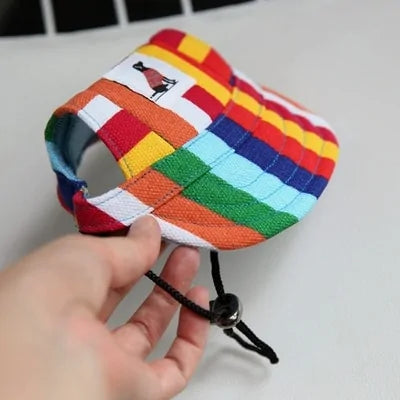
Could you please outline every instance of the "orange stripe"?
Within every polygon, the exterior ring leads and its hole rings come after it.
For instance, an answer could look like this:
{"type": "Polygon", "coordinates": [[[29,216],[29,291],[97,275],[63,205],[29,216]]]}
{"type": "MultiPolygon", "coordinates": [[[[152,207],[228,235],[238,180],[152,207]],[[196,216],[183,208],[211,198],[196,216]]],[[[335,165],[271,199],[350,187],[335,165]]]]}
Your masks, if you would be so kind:
{"type": "Polygon", "coordinates": [[[164,203],[181,191],[183,188],[157,171],[151,169],[147,169],[137,176],[120,185],[121,188],[131,193],[141,201],[149,206],[156,208],[164,203]]]}
{"type": "Polygon", "coordinates": [[[233,222],[194,202],[180,195],[178,195],[167,202],[153,212],[157,216],[204,239],[219,249],[234,249],[240,247],[246,247],[266,240],[266,238],[257,232],[249,228],[237,225],[233,222]]]}
{"type": "Polygon", "coordinates": [[[172,111],[163,108],[155,104],[151,101],[123,86],[117,83],[109,81],[105,79],[101,79],[90,87],[90,89],[106,97],[122,108],[126,110],[141,121],[147,125],[161,136],[174,147],[178,148],[198,134],[193,127],[172,111]]]}
{"type": "Polygon", "coordinates": [[[223,249],[232,249],[249,246],[266,240],[266,238],[257,232],[249,228],[240,226],[220,215],[179,194],[182,188],[174,182],[160,173],[152,169],[148,169],[136,177],[124,183],[120,187],[130,192],[141,201],[155,209],[153,214],[204,239],[216,247],[223,249]]]}
{"type": "Polygon", "coordinates": [[[97,94],[96,92],[89,90],[85,90],[72,98],[64,105],[60,107],[56,110],[54,114],[58,117],[62,116],[64,114],[69,113],[76,114],[90,102],[97,94]]]}

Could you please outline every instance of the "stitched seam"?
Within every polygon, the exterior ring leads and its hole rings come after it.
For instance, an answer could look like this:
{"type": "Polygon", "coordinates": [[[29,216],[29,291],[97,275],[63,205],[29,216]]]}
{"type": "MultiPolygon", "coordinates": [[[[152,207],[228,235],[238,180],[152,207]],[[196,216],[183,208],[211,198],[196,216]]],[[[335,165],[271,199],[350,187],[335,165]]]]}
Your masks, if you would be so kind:
{"type": "MultiPolygon", "coordinates": [[[[305,119],[310,124],[311,130],[309,130],[310,133],[314,133],[323,141],[327,141],[333,144],[338,148],[338,144],[332,141],[328,140],[324,138],[322,132],[321,134],[321,129],[325,129],[334,135],[330,126],[324,119],[317,116],[312,112],[307,110],[303,110],[295,105],[290,105],[298,110],[297,112],[291,111],[289,107],[271,99],[266,100],[276,104],[282,108],[292,115],[305,119]],[[318,118],[325,122],[325,126],[316,125],[316,124],[310,120],[313,116],[318,118]]],[[[258,89],[259,92],[280,97],[278,94],[268,90],[260,86],[258,89]]],[[[297,121],[296,123],[299,127],[307,132],[307,130],[302,127],[297,121]]],[[[312,148],[308,150],[313,151],[312,148]]]]}
{"type": "MultiPolygon", "coordinates": [[[[175,196],[184,190],[184,188],[174,182],[177,187],[170,190],[156,202],[155,202],[153,206],[149,206],[141,212],[130,217],[124,218],[118,222],[124,223],[123,222],[139,216],[143,213],[147,213],[151,209],[155,210],[166,201],[175,196]]],[[[139,181],[142,179],[153,170],[149,167],[147,171],[142,174],[139,178],[129,183],[125,188],[125,189],[121,189],[116,193],[99,203],[86,203],[80,204],[80,208],[87,208],[91,205],[97,207],[118,197],[123,191],[132,187],[139,181]]],[[[101,226],[105,228],[114,225],[114,223],[109,223],[105,224],[87,224],[84,226],[92,228],[101,226]]],[[[226,118],[233,107],[233,103],[227,108],[228,112],[227,115],[222,114],[222,118],[220,120],[216,125],[220,123],[226,118]]],[[[95,119],[84,111],[99,127],[100,125],[95,119]]],[[[201,173],[200,177],[209,172],[210,168],[202,174],[201,173]]],[[[189,185],[199,178],[199,176],[191,181],[189,185]]],[[[241,135],[243,136],[237,142],[238,144],[245,135],[241,135]]],[[[234,94],[231,99],[233,100],[236,96],[234,94]]],[[[199,136],[195,141],[195,142],[201,138],[199,136]]],[[[231,151],[228,151],[223,154],[226,154],[231,151]]],[[[107,135],[108,131],[104,130],[107,135]]],[[[128,170],[130,168],[127,166],[128,170]]]]}
{"type": "MultiPolygon", "coordinates": [[[[239,189],[243,189],[248,187],[252,184],[258,181],[258,179],[271,168],[274,166],[282,153],[287,141],[287,136],[285,133],[285,137],[283,143],[280,148],[273,160],[270,162],[268,166],[266,166],[258,176],[254,178],[254,180],[245,185],[236,187],[239,189]]],[[[264,103],[264,97],[259,93],[260,97],[263,99],[259,99],[261,110],[259,111],[259,115],[263,115],[262,114],[263,109],[266,109],[264,103]]],[[[251,131],[247,131],[251,136],[255,138],[255,137],[250,134],[256,129],[256,128],[262,119],[263,118],[260,118],[257,124],[253,127],[251,131]]],[[[284,128],[284,132],[285,130],[285,123],[283,118],[280,118],[283,120],[284,128]]],[[[262,141],[265,144],[272,148],[273,147],[269,145],[262,141]]]]}
{"type": "MultiPolygon", "coordinates": [[[[151,209],[155,210],[171,196],[171,198],[175,196],[188,187],[194,182],[205,174],[211,171],[217,165],[228,155],[238,150],[252,135],[250,135],[246,138],[246,134],[250,132],[248,129],[237,141],[234,146],[239,146],[236,148],[230,149],[218,157],[209,165],[209,169],[199,176],[191,181],[185,188],[181,187],[172,189],[169,191],[155,203],[153,207],[149,206],[144,210],[120,221],[121,222],[137,217],[146,213],[151,209]]],[[[275,214],[286,209],[301,195],[315,176],[315,173],[320,163],[321,157],[319,154],[317,163],[313,172],[301,191],[296,195],[294,199],[285,206],[278,210],[272,210],[265,215],[275,214]]],[[[285,141],[277,155],[271,163],[262,171],[264,172],[270,169],[282,154],[281,152],[283,149],[287,139],[287,129],[285,129],[285,119],[281,117],[284,125],[285,137],[285,141]]],[[[261,200],[266,200],[274,194],[281,190],[285,184],[291,180],[300,166],[298,163],[289,178],[282,183],[276,190],[261,200]]],[[[228,118],[233,107],[233,101],[235,97],[234,90],[231,98],[232,104],[226,108],[227,112],[223,115],[216,125],[217,127],[226,118],[228,118]]],[[[128,189],[145,176],[152,171],[149,166],[149,170],[125,187],[128,189]]],[[[264,104],[260,104],[259,112],[253,123],[253,129],[259,122],[262,108],[264,107],[264,104]]],[[[118,193],[100,203],[92,205],[98,206],[118,196],[125,189],[121,189],[118,193]]],[[[304,157],[305,152],[304,143],[304,129],[300,127],[302,130],[303,137],[302,144],[302,153],[299,163],[304,157]]],[[[245,203],[241,203],[237,206],[249,205],[259,203],[259,199],[254,198],[254,201],[245,203]]],[[[97,227],[102,226],[105,228],[114,224],[97,224],[95,225],[84,225],[88,227],[97,227]]],[[[207,131],[206,134],[201,137],[196,138],[186,149],[188,149],[199,140],[211,132],[207,131]]],[[[221,227],[221,225],[194,224],[194,225],[212,227],[221,227]]],[[[327,141],[323,141],[321,146],[320,153],[324,146],[327,141]]],[[[262,174],[262,173],[254,180],[258,180],[262,174]]],[[[239,89],[240,85],[235,86],[239,89]]],[[[210,203],[213,204],[221,204],[219,203],[210,203]]],[[[175,219],[176,221],[180,221],[179,219],[175,219]]],[[[128,170],[130,171],[129,167],[127,166],[128,170]]],[[[258,92],[261,96],[262,94],[258,92]]],[[[248,185],[242,187],[247,187],[248,185]]]]}

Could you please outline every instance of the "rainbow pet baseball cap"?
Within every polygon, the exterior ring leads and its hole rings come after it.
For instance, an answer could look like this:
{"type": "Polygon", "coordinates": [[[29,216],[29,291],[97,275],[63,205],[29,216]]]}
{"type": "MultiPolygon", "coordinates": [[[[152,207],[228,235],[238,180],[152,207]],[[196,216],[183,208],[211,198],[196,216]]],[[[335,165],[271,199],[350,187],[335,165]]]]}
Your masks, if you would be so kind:
{"type": "Polygon", "coordinates": [[[58,180],[58,196],[63,206],[74,215],[80,232],[90,234],[108,234],[126,230],[139,216],[151,214],[158,220],[164,238],[178,243],[215,250],[243,248],[265,241],[302,219],[317,201],[331,177],[338,155],[338,143],[329,125],[319,116],[273,91],[257,84],[226,62],[212,47],[191,35],[176,30],[168,29],[155,34],[148,43],[138,48],[99,80],[56,110],[48,123],[45,136],[51,163],[58,180]],[[102,141],[115,158],[126,180],[117,187],[98,197],[90,197],[87,183],[76,175],[83,152],[96,141],[102,141]]]}
{"type": "Polygon", "coordinates": [[[262,242],[302,219],[315,203],[328,183],[338,155],[338,144],[328,124],[319,117],[265,87],[261,87],[233,68],[209,45],[188,34],[174,30],[163,30],[151,38],[149,43],[139,48],[86,90],[78,94],[54,113],[46,129],[46,142],[53,168],[58,177],[58,192],[61,203],[74,215],[80,231],[84,233],[107,233],[123,230],[142,214],[152,214],[158,219],[164,237],[176,242],[213,249],[236,249],[262,242]],[[124,173],[126,181],[118,187],[98,197],[90,198],[86,183],[75,175],[84,149],[97,140],[103,141],[115,158],[124,173]]]}

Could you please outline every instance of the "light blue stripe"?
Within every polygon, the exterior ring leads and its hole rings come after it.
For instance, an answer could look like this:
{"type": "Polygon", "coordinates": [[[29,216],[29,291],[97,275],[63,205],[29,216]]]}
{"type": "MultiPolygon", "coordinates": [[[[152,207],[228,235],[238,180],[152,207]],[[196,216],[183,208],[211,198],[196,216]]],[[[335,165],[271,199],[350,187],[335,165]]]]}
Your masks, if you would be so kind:
{"type": "Polygon", "coordinates": [[[259,201],[277,210],[287,212],[295,216],[300,220],[309,211],[317,200],[316,196],[306,193],[302,193],[290,186],[285,184],[277,177],[267,172],[264,172],[261,168],[244,157],[235,153],[224,141],[209,131],[204,131],[198,136],[189,141],[184,147],[198,157],[204,162],[212,167],[211,172],[236,188],[242,190],[251,195],[259,201]]]}
{"type": "Polygon", "coordinates": [[[59,149],[55,143],[48,141],[46,141],[47,150],[49,154],[51,164],[54,171],[60,173],[65,176],[69,180],[75,182],[83,182],[76,175],[69,165],[67,165],[64,160],[59,149]]]}
{"type": "Polygon", "coordinates": [[[197,136],[185,144],[183,147],[190,151],[194,154],[201,158],[203,162],[210,166],[212,166],[223,156],[233,153],[234,151],[231,147],[226,144],[223,140],[219,138],[210,131],[205,130],[197,136]]]}

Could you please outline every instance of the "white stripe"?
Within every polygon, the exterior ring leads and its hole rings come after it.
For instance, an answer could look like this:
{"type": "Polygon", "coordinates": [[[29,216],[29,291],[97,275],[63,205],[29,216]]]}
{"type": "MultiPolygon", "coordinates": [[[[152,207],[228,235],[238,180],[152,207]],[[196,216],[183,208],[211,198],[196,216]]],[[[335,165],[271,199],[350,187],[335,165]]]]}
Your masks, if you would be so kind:
{"type": "Polygon", "coordinates": [[[269,92],[265,90],[262,90],[263,95],[267,99],[275,102],[279,104],[288,109],[288,110],[296,115],[303,117],[310,121],[314,125],[317,127],[322,127],[332,131],[332,127],[327,123],[327,121],[320,117],[315,114],[300,109],[294,105],[288,102],[281,97],[273,93],[269,92]]]}
{"type": "Polygon", "coordinates": [[[170,223],[158,217],[155,217],[159,224],[162,232],[162,236],[168,239],[177,243],[180,243],[196,247],[204,247],[210,249],[216,249],[213,245],[201,238],[193,234],[188,231],[170,223]]]}
{"type": "Polygon", "coordinates": [[[174,112],[194,127],[198,132],[207,127],[212,121],[208,114],[196,105],[182,96],[197,82],[193,78],[185,74],[181,71],[173,67],[169,64],[156,58],[137,53],[134,53],[123,61],[104,76],[105,79],[117,82],[146,97],[160,106],[174,112]],[[172,84],[165,81],[169,88],[167,92],[155,94],[153,89],[149,85],[143,72],[136,69],[133,66],[141,62],[145,67],[154,69],[165,77],[177,82],[172,84]]]}
{"type": "Polygon", "coordinates": [[[288,110],[296,115],[301,116],[309,120],[314,125],[319,127],[323,127],[327,129],[332,130],[331,126],[322,118],[314,114],[301,109],[297,107],[293,104],[287,101],[281,97],[275,94],[265,90],[259,85],[245,75],[245,74],[238,70],[234,69],[234,73],[241,79],[250,85],[255,90],[262,95],[267,99],[275,102],[288,109],[288,110]]]}
{"type": "Polygon", "coordinates": [[[199,132],[203,130],[210,125],[212,121],[209,115],[189,100],[179,97],[176,102],[171,109],[173,111],[181,117],[187,122],[191,125],[199,132]]]}
{"type": "Polygon", "coordinates": [[[143,215],[151,213],[154,209],[142,202],[130,193],[120,188],[116,188],[105,194],[92,199],[88,199],[88,202],[113,218],[126,226],[128,226],[132,224],[134,220],[143,215]]]}
{"type": "MultiPolygon", "coordinates": [[[[130,193],[118,187],[100,196],[91,199],[87,199],[88,202],[124,225],[129,226],[137,219],[142,216],[150,214],[155,209],[147,205],[130,193]]],[[[211,249],[215,249],[214,245],[184,229],[153,215],[159,224],[161,229],[162,236],[170,240],[175,242],[197,247],[203,247],[211,249]]]]}
{"type": "Polygon", "coordinates": [[[108,121],[116,114],[122,109],[116,105],[102,95],[98,95],[92,99],[83,109],[78,112],[78,116],[89,126],[96,132],[108,121]]]}
{"type": "Polygon", "coordinates": [[[169,64],[156,58],[138,53],[133,53],[107,73],[102,77],[109,80],[115,81],[146,97],[160,105],[167,108],[172,107],[176,99],[181,96],[197,82],[193,78],[185,74],[181,71],[173,67],[169,64]],[[154,91],[149,85],[143,72],[133,67],[139,63],[143,63],[144,67],[153,69],[157,71],[163,76],[177,82],[174,86],[169,89],[167,93],[162,93],[153,97],[154,91]]]}

